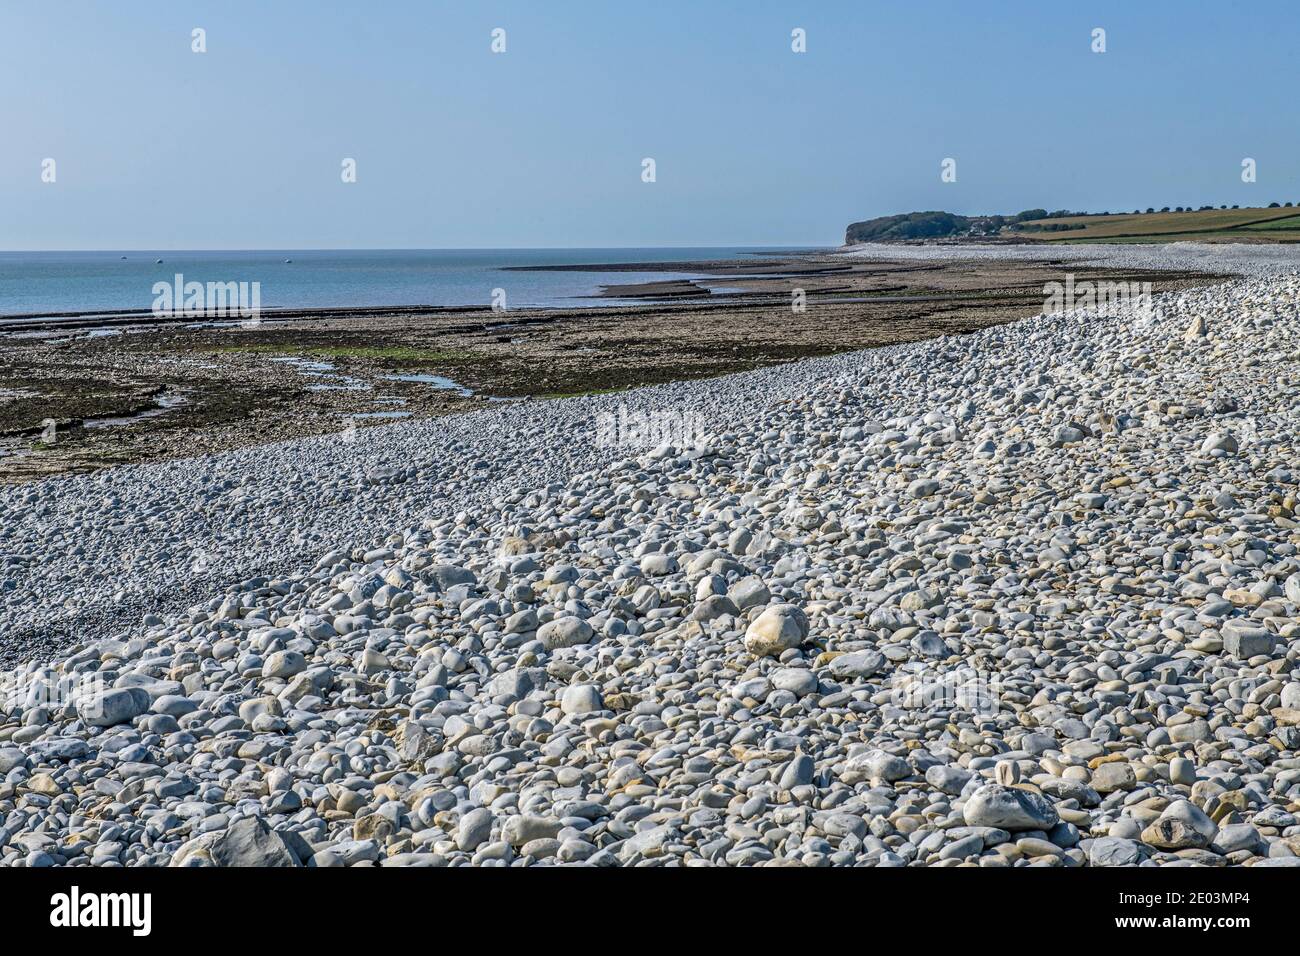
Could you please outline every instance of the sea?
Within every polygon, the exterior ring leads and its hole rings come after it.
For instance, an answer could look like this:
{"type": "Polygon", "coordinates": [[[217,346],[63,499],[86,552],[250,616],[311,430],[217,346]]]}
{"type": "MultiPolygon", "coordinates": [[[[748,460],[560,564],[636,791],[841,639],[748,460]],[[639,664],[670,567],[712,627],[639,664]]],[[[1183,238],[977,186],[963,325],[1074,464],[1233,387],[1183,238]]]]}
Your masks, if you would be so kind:
{"type": "Polygon", "coordinates": [[[509,271],[510,267],[653,262],[664,263],[745,258],[809,250],[805,247],[733,247],[572,248],[560,249],[179,251],[171,250],[0,252],[0,317],[71,314],[80,312],[150,310],[155,303],[155,283],[175,284],[177,274],[186,282],[259,283],[261,309],[416,305],[439,306],[491,305],[503,290],[505,308],[597,307],[627,304],[627,300],[594,297],[603,286],[699,276],[693,272],[509,271]]]}

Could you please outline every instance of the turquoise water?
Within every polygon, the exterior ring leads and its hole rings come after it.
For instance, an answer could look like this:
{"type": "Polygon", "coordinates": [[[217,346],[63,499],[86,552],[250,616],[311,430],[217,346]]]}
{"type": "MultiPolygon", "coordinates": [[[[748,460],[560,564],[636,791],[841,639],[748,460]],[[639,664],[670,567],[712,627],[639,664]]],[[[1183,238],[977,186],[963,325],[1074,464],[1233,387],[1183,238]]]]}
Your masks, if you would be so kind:
{"type": "Polygon", "coordinates": [[[692,277],[694,273],[598,272],[510,272],[508,266],[691,261],[737,258],[787,251],[791,248],[706,247],[702,248],[615,248],[504,250],[350,250],[51,252],[0,252],[0,315],[118,310],[148,310],[153,306],[155,282],[174,283],[177,272],[188,282],[259,282],[261,309],[304,307],[346,307],[398,305],[458,306],[492,303],[493,289],[505,289],[507,308],[542,307],[586,307],[619,304],[617,300],[587,298],[606,285],[692,277]]]}

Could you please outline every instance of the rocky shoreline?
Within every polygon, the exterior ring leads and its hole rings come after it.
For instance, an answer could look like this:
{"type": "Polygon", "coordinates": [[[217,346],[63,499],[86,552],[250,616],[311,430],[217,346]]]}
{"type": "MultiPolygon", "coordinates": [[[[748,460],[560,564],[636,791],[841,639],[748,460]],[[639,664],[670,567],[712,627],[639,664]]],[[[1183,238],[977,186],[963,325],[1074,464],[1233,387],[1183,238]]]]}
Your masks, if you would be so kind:
{"type": "MultiPolygon", "coordinates": [[[[827,354],[974,330],[1041,310],[1044,284],[1060,276],[1052,263],[880,262],[845,256],[810,254],[800,257],[697,263],[632,264],[671,275],[684,268],[709,278],[607,286],[604,297],[619,302],[639,296],[641,305],[541,310],[378,308],[266,311],[255,324],[134,316],[0,320],[0,484],[24,483],[50,476],[197,456],[414,419],[459,414],[496,402],[610,392],[682,379],[714,377],[827,354]],[[793,288],[808,297],[804,312],[792,309],[793,288]]],[[[1108,269],[1084,266],[1078,276],[1150,282],[1158,292],[1221,280],[1222,274],[1108,269]]],[[[580,267],[622,278],[622,265],[580,267]]]]}
{"type": "Polygon", "coordinates": [[[457,865],[1300,866],[1300,520],[1296,515],[1300,282],[1293,259],[1216,250],[1210,259],[1174,248],[1106,253],[1244,274],[1223,286],[1157,296],[1154,310],[1073,311],[941,338],[655,388],[364,430],[346,450],[321,437],[167,466],[136,466],[5,490],[4,511],[45,550],[6,556],[6,577],[35,572],[55,551],[80,556],[85,570],[51,582],[44,608],[4,607],[13,674],[0,721],[0,862],[11,865],[457,865]],[[166,581],[123,598],[143,622],[123,639],[77,640],[120,565],[141,582],[171,559],[147,543],[164,528],[179,550],[214,541],[213,561],[245,560],[249,578],[204,594],[202,573],[183,582],[193,606],[174,614],[166,581]],[[641,413],[704,421],[705,441],[648,449],[593,438],[630,404],[641,413]],[[42,614],[61,599],[82,610],[41,662],[42,614]],[[292,567],[288,556],[317,548],[310,569],[292,567]]]}

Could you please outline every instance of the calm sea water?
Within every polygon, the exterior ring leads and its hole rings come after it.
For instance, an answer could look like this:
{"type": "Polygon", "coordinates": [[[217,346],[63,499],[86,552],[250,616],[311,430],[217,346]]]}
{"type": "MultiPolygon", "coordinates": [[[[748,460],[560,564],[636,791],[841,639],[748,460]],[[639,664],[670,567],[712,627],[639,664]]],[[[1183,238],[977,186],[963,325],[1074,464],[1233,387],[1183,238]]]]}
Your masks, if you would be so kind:
{"type": "Polygon", "coordinates": [[[172,282],[179,272],[186,282],[259,282],[262,308],[491,304],[494,289],[505,289],[507,308],[619,305],[617,300],[587,298],[604,285],[693,277],[694,273],[592,272],[509,272],[505,267],[518,266],[691,261],[748,257],[792,248],[706,247],[702,248],[602,248],[526,250],[173,251],[81,252],[0,252],[0,315],[152,308],[155,282],[172,282]]]}

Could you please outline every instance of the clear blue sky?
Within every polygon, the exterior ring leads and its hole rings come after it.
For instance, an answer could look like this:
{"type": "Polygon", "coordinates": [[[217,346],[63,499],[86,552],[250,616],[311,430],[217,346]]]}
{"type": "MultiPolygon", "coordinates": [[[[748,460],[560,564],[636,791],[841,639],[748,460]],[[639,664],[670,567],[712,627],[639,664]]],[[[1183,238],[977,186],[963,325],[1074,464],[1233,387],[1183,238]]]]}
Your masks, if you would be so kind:
{"type": "Polygon", "coordinates": [[[201,0],[0,0],[0,249],[607,246],[838,243],[849,221],[900,211],[1012,212],[1031,207],[1130,211],[1133,207],[1300,201],[1300,131],[1296,111],[1300,6],[1295,0],[1123,0],[1119,2],[868,0],[706,0],[497,2],[417,0],[201,0]],[[358,160],[358,183],[340,182],[342,158],[358,160]],[[1241,183],[1242,157],[1258,160],[1258,182],[1241,183]],[[939,164],[957,158],[958,182],[940,183],[939,164]],[[1092,28],[1107,30],[1107,53],[1090,52],[1092,28]],[[207,53],[191,53],[192,28],[207,30],[207,53]],[[790,31],[807,30],[807,53],[791,53],[790,31]],[[507,30],[507,53],[489,51],[494,27],[507,30]],[[657,183],[641,182],[642,158],[657,162],[657,183]],[[57,161],[57,183],[41,183],[41,162],[57,161]]]}

